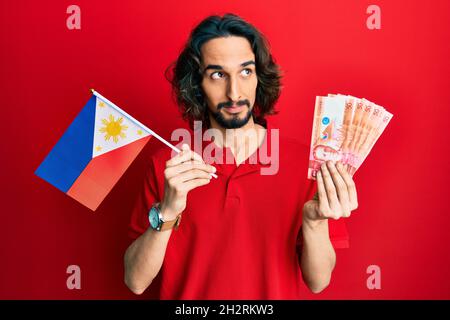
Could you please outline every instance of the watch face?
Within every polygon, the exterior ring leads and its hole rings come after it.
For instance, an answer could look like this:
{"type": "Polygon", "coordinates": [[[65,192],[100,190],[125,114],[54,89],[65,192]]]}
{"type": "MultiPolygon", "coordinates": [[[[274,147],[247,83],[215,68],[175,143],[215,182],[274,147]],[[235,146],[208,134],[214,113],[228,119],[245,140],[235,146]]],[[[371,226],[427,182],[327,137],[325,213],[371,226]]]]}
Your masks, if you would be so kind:
{"type": "Polygon", "coordinates": [[[149,221],[152,227],[152,228],[156,229],[158,227],[159,223],[159,215],[157,209],[153,208],[150,210],[149,217],[149,221]]]}

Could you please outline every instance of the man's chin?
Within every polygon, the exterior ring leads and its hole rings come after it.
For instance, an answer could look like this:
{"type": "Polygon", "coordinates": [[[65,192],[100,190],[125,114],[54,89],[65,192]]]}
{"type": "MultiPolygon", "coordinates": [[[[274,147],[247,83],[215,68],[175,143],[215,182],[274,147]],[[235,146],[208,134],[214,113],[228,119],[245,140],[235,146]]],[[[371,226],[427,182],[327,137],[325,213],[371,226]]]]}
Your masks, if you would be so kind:
{"type": "Polygon", "coordinates": [[[230,113],[225,110],[220,110],[216,112],[210,112],[210,114],[220,126],[226,129],[233,129],[240,128],[247,124],[252,116],[252,112],[249,108],[245,108],[245,109],[238,113],[233,113],[235,114],[230,113]]]}

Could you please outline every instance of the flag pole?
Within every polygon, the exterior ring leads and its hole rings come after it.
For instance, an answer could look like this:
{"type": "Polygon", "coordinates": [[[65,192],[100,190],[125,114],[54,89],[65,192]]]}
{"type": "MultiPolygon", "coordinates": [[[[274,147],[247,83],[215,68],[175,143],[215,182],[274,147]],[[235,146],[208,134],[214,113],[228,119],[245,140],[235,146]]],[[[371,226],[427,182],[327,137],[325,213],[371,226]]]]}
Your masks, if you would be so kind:
{"type": "MultiPolygon", "coordinates": [[[[163,143],[175,151],[176,152],[180,154],[181,150],[174,146],[163,138],[157,134],[152,130],[143,124],[123,110],[117,106],[109,100],[93,89],[90,89],[93,95],[94,95],[106,103],[110,106],[115,110],[128,118],[128,119],[144,129],[151,135],[155,137],[163,143]]],[[[214,173],[209,174],[215,178],[219,177],[214,173]]]]}

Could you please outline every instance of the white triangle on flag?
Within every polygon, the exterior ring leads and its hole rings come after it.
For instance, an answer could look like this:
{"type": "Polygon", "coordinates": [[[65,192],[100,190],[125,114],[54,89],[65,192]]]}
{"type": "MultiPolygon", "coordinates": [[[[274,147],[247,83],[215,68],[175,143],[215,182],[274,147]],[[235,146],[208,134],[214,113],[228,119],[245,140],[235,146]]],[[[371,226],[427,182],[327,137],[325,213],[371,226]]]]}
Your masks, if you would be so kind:
{"type": "Polygon", "coordinates": [[[97,97],[96,100],[95,125],[94,131],[93,158],[131,143],[149,135],[149,133],[141,127],[130,120],[119,112],[97,97]]]}

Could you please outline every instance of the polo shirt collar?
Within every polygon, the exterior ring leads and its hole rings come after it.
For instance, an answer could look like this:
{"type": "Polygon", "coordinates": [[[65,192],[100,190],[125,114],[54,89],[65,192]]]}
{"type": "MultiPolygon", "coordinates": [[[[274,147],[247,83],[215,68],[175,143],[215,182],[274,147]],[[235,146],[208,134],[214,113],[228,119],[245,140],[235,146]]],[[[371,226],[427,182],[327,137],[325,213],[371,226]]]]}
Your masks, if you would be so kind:
{"type": "MultiPolygon", "coordinates": [[[[274,129],[270,122],[265,118],[265,124],[266,132],[262,143],[252,155],[254,158],[256,155],[256,161],[249,162],[250,157],[245,160],[245,161],[237,166],[234,156],[229,147],[219,147],[214,142],[202,140],[202,151],[204,151],[206,147],[210,146],[214,151],[217,158],[222,159],[222,163],[215,163],[214,158],[210,159],[203,159],[208,163],[216,167],[216,174],[219,176],[231,176],[236,177],[255,172],[264,167],[268,167],[272,164],[266,162],[269,160],[264,159],[264,155],[270,158],[272,142],[271,130],[274,129]],[[226,163],[226,159],[232,159],[232,163],[226,163]],[[263,157],[259,156],[263,154],[263,157]]],[[[202,128],[202,138],[206,130],[206,128],[202,128]]]]}

